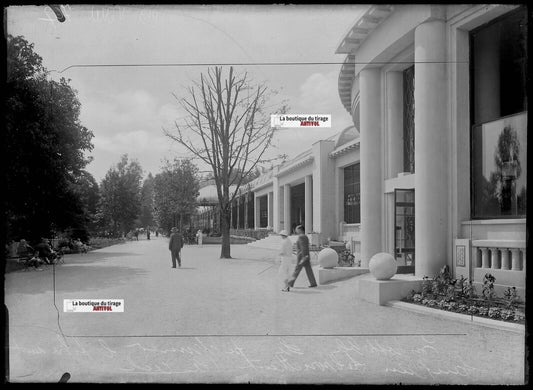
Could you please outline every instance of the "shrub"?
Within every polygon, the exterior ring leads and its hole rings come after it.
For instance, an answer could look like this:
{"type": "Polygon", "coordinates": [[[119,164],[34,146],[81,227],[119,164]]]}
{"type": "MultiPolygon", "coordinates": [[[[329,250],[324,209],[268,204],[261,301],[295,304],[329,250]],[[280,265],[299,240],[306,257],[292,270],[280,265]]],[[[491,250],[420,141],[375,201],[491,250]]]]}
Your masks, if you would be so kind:
{"type": "Polygon", "coordinates": [[[347,266],[352,267],[355,261],[355,257],[347,248],[339,253],[339,258],[338,262],[339,266],[347,266]]]}
{"type": "Polygon", "coordinates": [[[427,302],[427,306],[432,307],[436,306],[437,305],[437,301],[433,299],[429,299],[427,302]]]}
{"type": "Polygon", "coordinates": [[[482,293],[484,297],[488,300],[490,304],[494,297],[495,297],[494,288],[495,277],[488,273],[484,276],[482,293]]]}
{"type": "Polygon", "coordinates": [[[514,310],[504,309],[502,309],[500,313],[500,315],[501,319],[506,320],[513,320],[515,315],[514,310]]]}
{"type": "Polygon", "coordinates": [[[500,318],[501,314],[501,309],[493,307],[488,310],[488,316],[491,318],[496,318],[494,319],[500,318]]]}
{"type": "Polygon", "coordinates": [[[523,311],[523,303],[518,295],[516,287],[509,287],[505,292],[503,298],[497,297],[494,291],[495,276],[487,273],[484,278],[482,295],[478,298],[472,280],[467,280],[462,276],[458,279],[451,278],[448,267],[443,267],[437,275],[431,279],[424,275],[420,292],[412,290],[406,298],[407,301],[410,301],[430,307],[435,307],[442,310],[446,310],[473,315],[485,316],[489,318],[520,322],[524,322],[525,318],[523,311]]]}
{"type": "Polygon", "coordinates": [[[423,299],[421,294],[415,294],[412,296],[412,300],[415,302],[422,302],[423,299]]]}
{"type": "Polygon", "coordinates": [[[425,297],[429,296],[431,292],[432,282],[427,276],[425,276],[423,277],[422,286],[422,290],[421,292],[423,297],[425,297]]]}
{"type": "Polygon", "coordinates": [[[506,302],[506,307],[510,308],[514,308],[518,305],[517,304],[521,303],[520,297],[518,297],[516,287],[508,287],[506,291],[504,293],[504,298],[506,302]]]}
{"type": "Polygon", "coordinates": [[[473,305],[472,305],[470,306],[469,306],[467,311],[468,311],[469,314],[473,315],[477,314],[479,310],[477,309],[479,308],[473,305]]]}
{"type": "Polygon", "coordinates": [[[519,311],[515,311],[514,314],[514,321],[520,322],[525,320],[525,314],[519,311]]]}

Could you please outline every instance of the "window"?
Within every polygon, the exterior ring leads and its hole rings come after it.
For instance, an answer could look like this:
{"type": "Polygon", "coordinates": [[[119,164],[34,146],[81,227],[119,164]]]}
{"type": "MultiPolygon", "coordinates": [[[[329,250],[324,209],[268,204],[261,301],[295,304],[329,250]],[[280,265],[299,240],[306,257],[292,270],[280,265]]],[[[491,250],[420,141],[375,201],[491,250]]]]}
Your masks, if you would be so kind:
{"type": "Polygon", "coordinates": [[[415,113],[414,90],[414,66],[412,66],[403,71],[403,145],[404,149],[403,158],[403,168],[404,172],[415,173],[415,128],[414,119],[415,113]]]}
{"type": "Polygon", "coordinates": [[[527,61],[527,24],[525,8],[521,8],[471,32],[470,37],[471,120],[472,124],[471,139],[471,202],[472,218],[506,218],[525,217],[526,211],[527,144],[527,102],[526,83],[527,61]]]}
{"type": "Polygon", "coordinates": [[[358,163],[344,168],[344,221],[347,223],[360,223],[360,164],[358,163]]]}

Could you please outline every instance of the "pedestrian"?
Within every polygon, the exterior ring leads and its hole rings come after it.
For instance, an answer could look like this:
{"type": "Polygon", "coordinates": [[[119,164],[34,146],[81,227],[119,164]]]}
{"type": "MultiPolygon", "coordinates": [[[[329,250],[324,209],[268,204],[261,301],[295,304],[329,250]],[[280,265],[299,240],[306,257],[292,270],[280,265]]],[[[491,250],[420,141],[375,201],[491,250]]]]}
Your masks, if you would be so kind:
{"type": "Polygon", "coordinates": [[[150,240],[150,236],[151,232],[150,234],[150,229],[147,229],[147,234],[146,232],[147,238],[147,240],[150,240]]]}
{"type": "Polygon", "coordinates": [[[297,263],[294,272],[292,276],[288,282],[288,287],[293,287],[296,280],[302,268],[305,268],[308,279],[310,284],[309,287],[312,288],[317,286],[313,271],[310,263],[309,244],[309,240],[304,232],[304,228],[300,225],[296,227],[296,231],[299,236],[297,242],[297,263]]]}
{"type": "Polygon", "coordinates": [[[197,232],[196,236],[197,238],[197,244],[201,246],[202,244],[203,239],[203,235],[202,230],[199,229],[197,232]]]}
{"type": "Polygon", "coordinates": [[[280,266],[278,271],[278,275],[282,281],[283,285],[282,291],[289,292],[290,288],[288,284],[289,278],[291,275],[292,262],[293,254],[292,248],[293,246],[291,241],[288,237],[288,234],[286,230],[283,230],[279,233],[282,239],[279,255],[280,259],[280,266]]]}
{"type": "Polygon", "coordinates": [[[138,238],[139,234],[139,230],[137,229],[135,229],[134,232],[135,239],[138,241],[139,240],[138,238]]]}
{"type": "Polygon", "coordinates": [[[171,230],[169,245],[169,249],[171,252],[172,264],[172,268],[176,268],[176,261],[177,259],[178,266],[181,267],[181,250],[184,244],[182,235],[175,226],[171,230]]]}

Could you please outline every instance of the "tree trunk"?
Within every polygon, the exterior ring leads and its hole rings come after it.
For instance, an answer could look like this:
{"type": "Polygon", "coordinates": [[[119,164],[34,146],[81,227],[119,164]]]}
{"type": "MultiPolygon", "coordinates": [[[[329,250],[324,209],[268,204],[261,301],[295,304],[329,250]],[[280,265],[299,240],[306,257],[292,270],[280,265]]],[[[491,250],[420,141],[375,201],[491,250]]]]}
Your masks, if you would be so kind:
{"type": "Polygon", "coordinates": [[[228,211],[228,206],[221,208],[220,220],[221,228],[221,234],[222,242],[220,259],[227,259],[231,258],[230,249],[230,214],[228,211]]]}

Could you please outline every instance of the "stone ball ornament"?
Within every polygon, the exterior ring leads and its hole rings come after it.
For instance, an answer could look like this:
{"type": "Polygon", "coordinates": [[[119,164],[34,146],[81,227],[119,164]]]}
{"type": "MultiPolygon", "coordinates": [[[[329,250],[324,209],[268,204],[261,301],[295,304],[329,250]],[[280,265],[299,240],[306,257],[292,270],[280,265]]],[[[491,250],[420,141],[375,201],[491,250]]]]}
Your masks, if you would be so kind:
{"type": "Polygon", "coordinates": [[[338,266],[338,254],[334,249],[330,248],[324,248],[319,252],[318,257],[318,261],[319,265],[323,268],[332,268],[338,266]]]}
{"type": "Polygon", "coordinates": [[[372,275],[378,280],[388,280],[396,274],[397,268],[397,264],[394,258],[391,254],[382,252],[376,254],[370,259],[369,266],[369,270],[372,275]]]}

